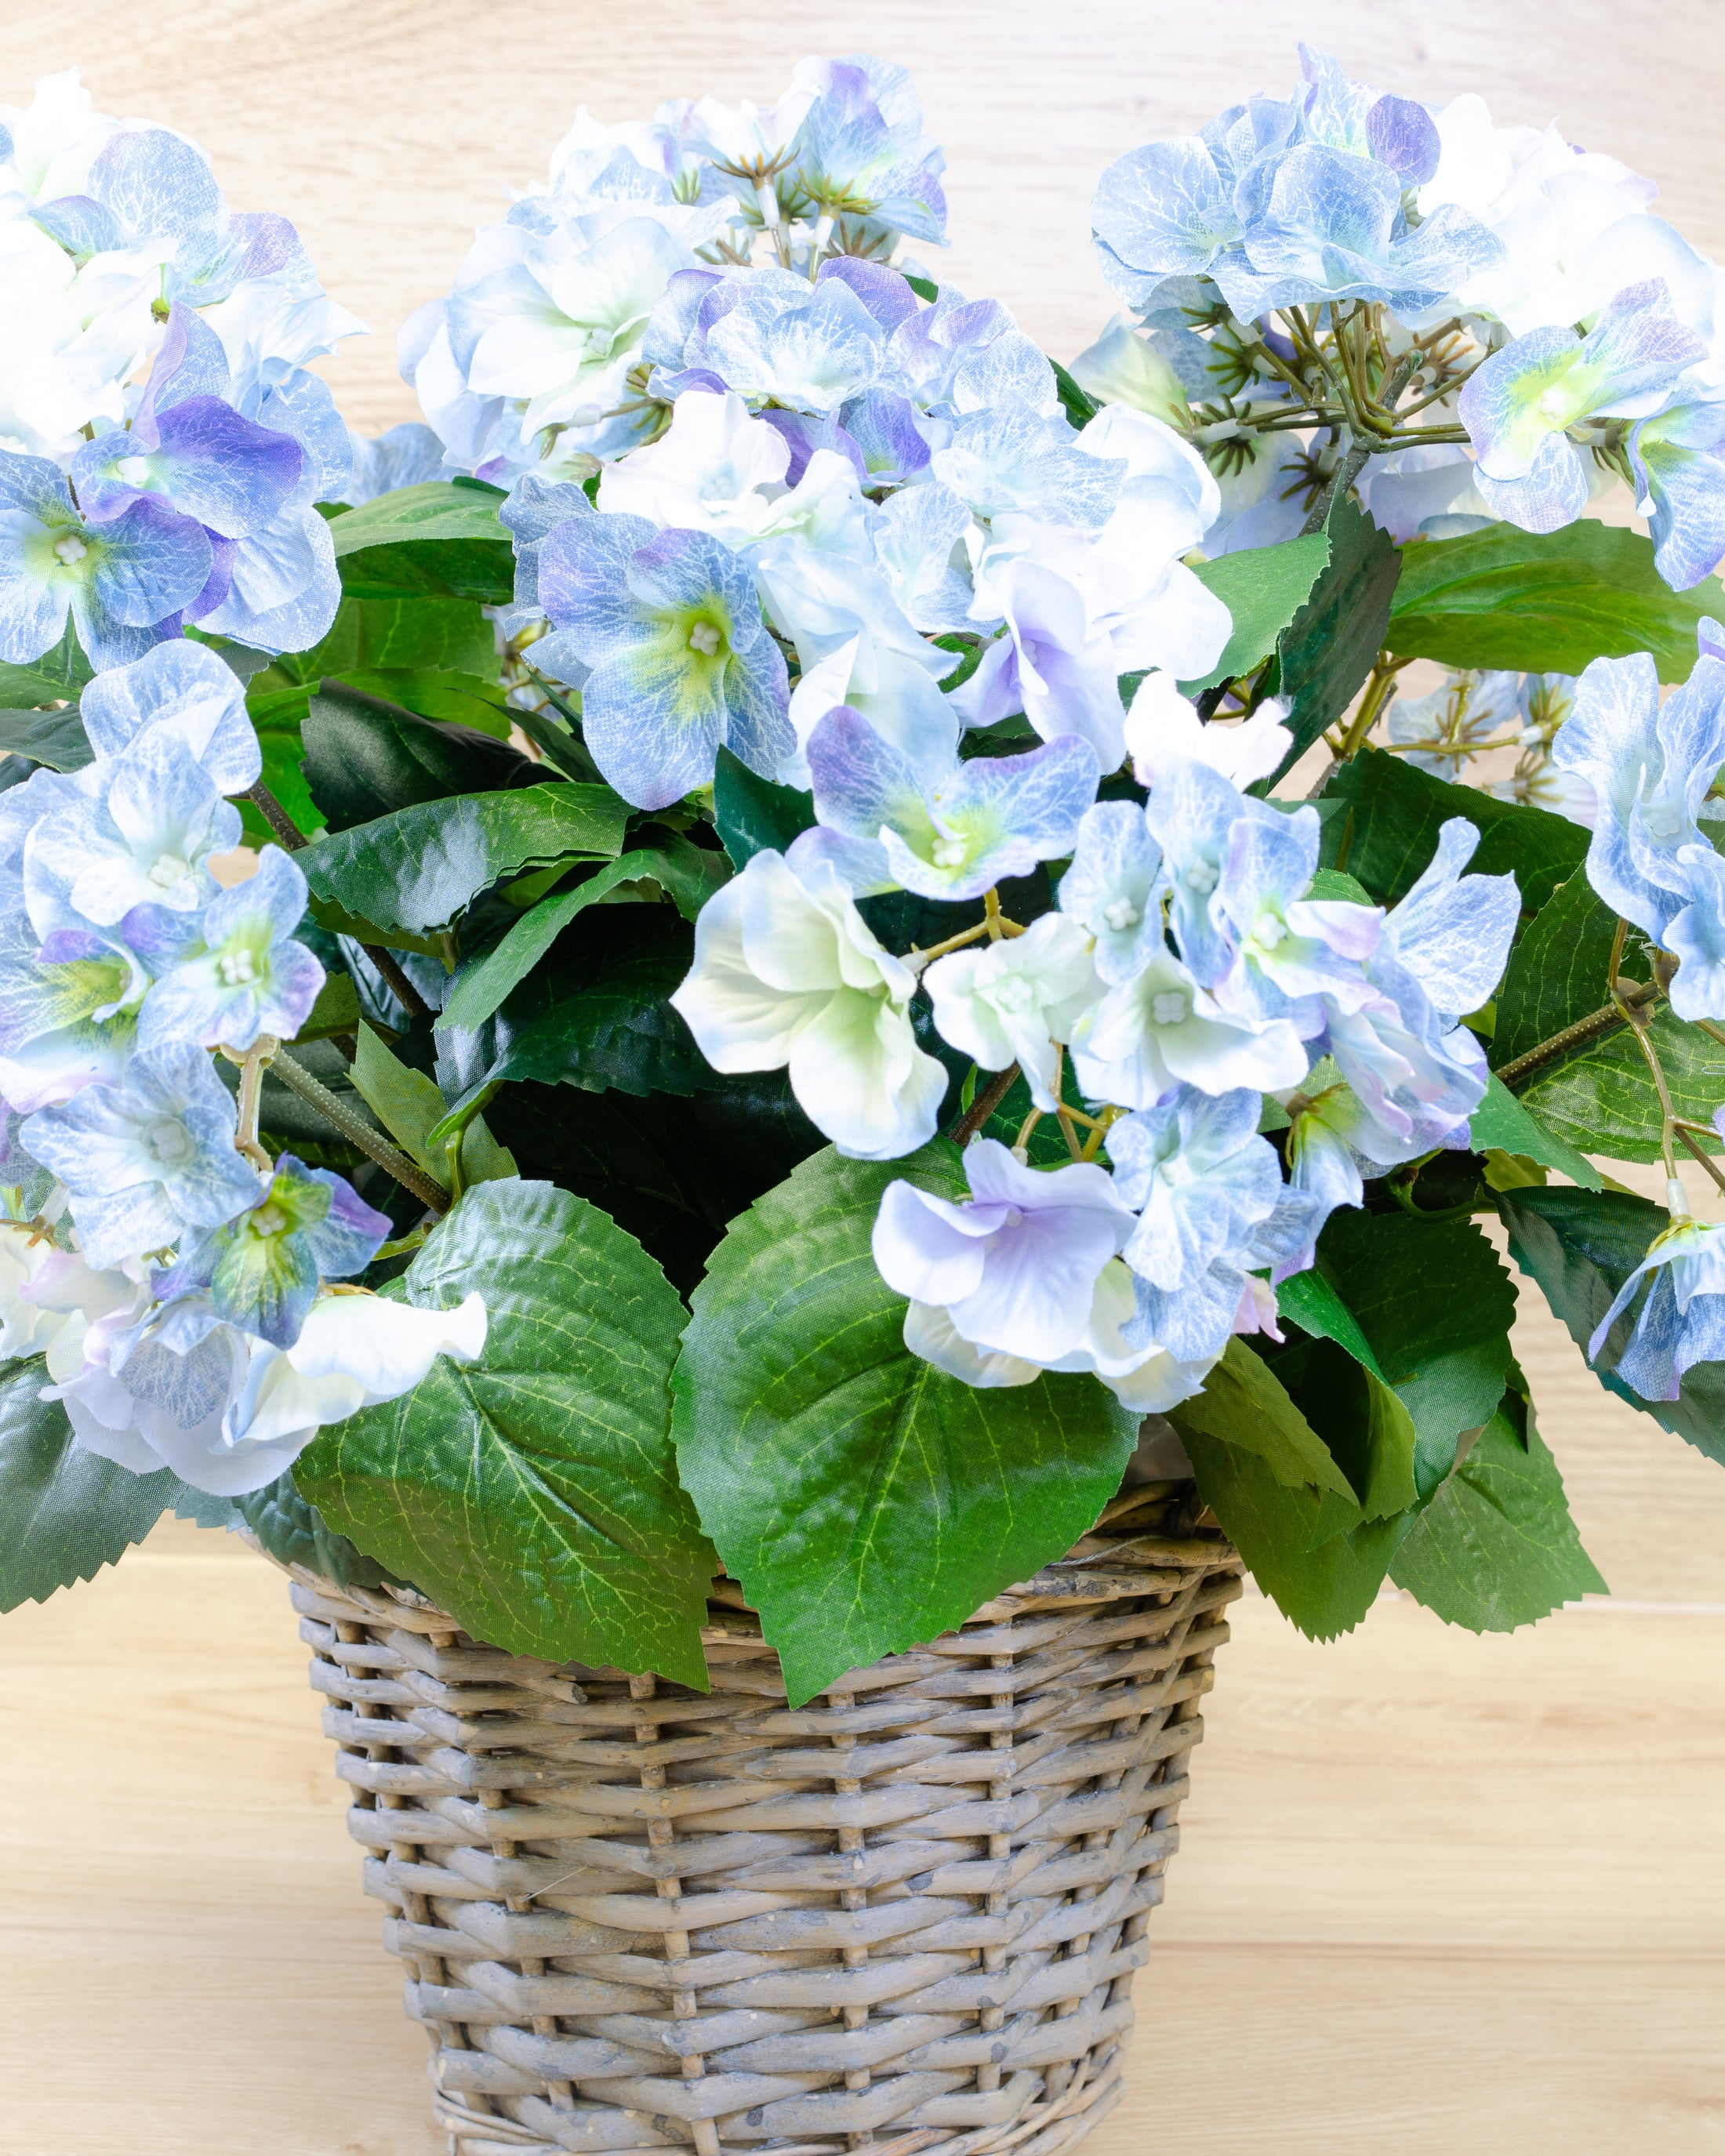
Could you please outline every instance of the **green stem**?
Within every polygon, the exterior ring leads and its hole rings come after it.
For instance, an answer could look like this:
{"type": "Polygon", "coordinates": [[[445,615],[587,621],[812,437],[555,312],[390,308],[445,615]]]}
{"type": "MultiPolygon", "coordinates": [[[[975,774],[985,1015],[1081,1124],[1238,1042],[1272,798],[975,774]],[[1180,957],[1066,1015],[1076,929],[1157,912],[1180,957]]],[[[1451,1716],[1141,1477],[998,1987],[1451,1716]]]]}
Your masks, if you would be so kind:
{"type": "Polygon", "coordinates": [[[398,1183],[438,1214],[449,1209],[449,1195],[427,1173],[346,1106],[343,1101],[284,1050],[278,1050],[272,1066],[277,1075],[306,1104],[315,1109],[344,1137],[386,1170],[398,1183]]]}

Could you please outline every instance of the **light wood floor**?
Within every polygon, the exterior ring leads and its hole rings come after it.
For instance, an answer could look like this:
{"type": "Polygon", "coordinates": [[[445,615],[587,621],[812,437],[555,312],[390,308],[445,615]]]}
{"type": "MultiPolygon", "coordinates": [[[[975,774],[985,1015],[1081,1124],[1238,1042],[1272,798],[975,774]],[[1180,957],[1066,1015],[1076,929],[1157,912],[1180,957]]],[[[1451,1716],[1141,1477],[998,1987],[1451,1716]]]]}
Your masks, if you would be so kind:
{"type": "MultiPolygon", "coordinates": [[[[1131,2099],[1091,2143],[1096,2156],[1694,2156],[1724,2149],[1725,1475],[1603,1394],[1548,1321],[1533,1319],[1520,1344],[1588,1542],[1618,1598],[1510,1638],[1476,1641],[1394,1600],[1335,1647],[1305,1644],[1260,1602],[1244,1605],[1222,1662],[1179,1857],[1141,2000],[1131,2099]]],[[[948,156],[953,244],[938,274],[1008,301],[1047,349],[1070,357],[1112,311],[1086,245],[1086,203],[1103,162],[1142,139],[1192,129],[1235,97],[1289,82],[1296,33],[1337,51],[1359,76],[1436,100],[1478,88],[1502,121],[1546,121],[1661,180],[1666,209],[1697,244],[1725,256],[1717,113],[1725,33],[1719,0],[1311,0],[1296,14],[1267,0],[1211,8],[1159,0],[878,0],[866,7],[786,0],[661,0],[650,11],[578,0],[81,0],[76,9],[0,0],[0,102],[24,97],[34,75],[80,60],[103,109],[167,121],[207,145],[235,205],[292,216],[334,292],[379,331],[326,368],[347,412],[368,430],[413,414],[391,361],[393,325],[446,284],[475,223],[501,214],[502,183],[535,180],[579,101],[615,120],[678,93],[771,100],[802,52],[874,49],[910,64],[948,156]]],[[[224,1539],[171,1528],[90,1588],[0,1622],[0,2156],[430,2156],[418,2034],[402,2022],[278,1576],[224,1539]]]]}

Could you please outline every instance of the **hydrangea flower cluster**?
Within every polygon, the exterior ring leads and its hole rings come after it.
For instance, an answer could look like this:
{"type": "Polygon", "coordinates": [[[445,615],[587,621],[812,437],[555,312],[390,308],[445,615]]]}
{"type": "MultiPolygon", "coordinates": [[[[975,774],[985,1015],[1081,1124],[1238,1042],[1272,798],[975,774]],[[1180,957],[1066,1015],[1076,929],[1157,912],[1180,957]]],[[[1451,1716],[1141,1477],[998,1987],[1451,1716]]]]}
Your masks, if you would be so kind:
{"type": "Polygon", "coordinates": [[[294,228],[279,215],[231,212],[201,150],[171,129],[96,115],[74,69],[42,81],[28,108],[0,107],[0,660],[24,665],[55,645],[71,621],[87,660],[99,671],[134,660],[191,623],[266,651],[307,648],[327,632],[341,595],[328,531],[315,504],[341,497],[352,482],[352,449],[327,387],[305,365],[364,326],[324,294],[294,228]]]}
{"type": "Polygon", "coordinates": [[[485,1305],[476,1295],[451,1313],[417,1310],[331,1284],[364,1270],[392,1229],[337,1173],[263,1152],[256,1134],[258,1086],[266,1063],[305,1021],[325,979],[318,958],[293,936],[307,905],[306,880],[290,855],[269,847],[248,878],[224,887],[218,875],[240,839],[234,796],[257,782],[262,761],[238,676],[210,649],[182,640],[162,644],[91,682],[80,707],[94,760],[69,775],[40,768],[0,796],[0,1093],[9,1105],[0,1182],[0,1354],[45,1354],[49,1387],[85,1448],[141,1474],[165,1466],[197,1488],[234,1496],[274,1481],[322,1424],[410,1389],[439,1353],[476,1355],[485,1337],[485,1305]],[[240,1070],[239,1101],[220,1079],[213,1051],[240,1070]]]}
{"type": "Polygon", "coordinates": [[[1329,56],[1301,48],[1302,83],[1286,100],[1258,96],[1222,114],[1199,135],[1147,145],[1110,166],[1096,193],[1092,219],[1103,270],[1148,338],[1123,321],[1074,368],[1081,380],[1195,429],[1226,470],[1233,543],[1257,546],[1293,531],[1325,469],[1346,463],[1370,512],[1399,537],[1452,532],[1495,518],[1543,534],[1574,521],[1594,496],[1622,481],[1651,526],[1660,573],[1680,589],[1698,583],[1725,551],[1725,344],[1717,316],[1717,269],[1650,208],[1657,189],[1612,157],[1567,143],[1557,129],[1499,128],[1476,94],[1435,108],[1352,81],[1329,56]]]}

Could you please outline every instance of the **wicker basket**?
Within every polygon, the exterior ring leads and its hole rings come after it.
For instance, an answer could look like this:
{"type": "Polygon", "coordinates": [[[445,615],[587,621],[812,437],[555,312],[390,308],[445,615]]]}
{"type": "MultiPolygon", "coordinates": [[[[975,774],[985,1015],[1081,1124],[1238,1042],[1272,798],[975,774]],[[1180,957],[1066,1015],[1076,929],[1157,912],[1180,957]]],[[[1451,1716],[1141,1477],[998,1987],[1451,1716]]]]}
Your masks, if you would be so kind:
{"type": "Polygon", "coordinates": [[[550,2156],[668,2148],[817,2156],[867,2147],[876,2156],[1064,2156],[1116,2102],[1149,1911],[1159,1902],[1225,1605],[1240,1594],[1239,1558],[1163,1485],[1122,1496],[1068,1558],[987,1604],[960,1631],[850,1675],[806,1708],[788,1712],[777,1659],[732,1583],[716,1583],[706,1634],[711,1695],[613,1671],[521,1659],[475,1641],[413,1592],[338,1588],[297,1569],[292,1591],[341,1776],[356,1790],[349,1830],[366,1849],[365,1890],[386,1905],[385,1943],[407,1965],[406,2010],[431,2035],[434,2108],[456,2156],[550,2156]]]}

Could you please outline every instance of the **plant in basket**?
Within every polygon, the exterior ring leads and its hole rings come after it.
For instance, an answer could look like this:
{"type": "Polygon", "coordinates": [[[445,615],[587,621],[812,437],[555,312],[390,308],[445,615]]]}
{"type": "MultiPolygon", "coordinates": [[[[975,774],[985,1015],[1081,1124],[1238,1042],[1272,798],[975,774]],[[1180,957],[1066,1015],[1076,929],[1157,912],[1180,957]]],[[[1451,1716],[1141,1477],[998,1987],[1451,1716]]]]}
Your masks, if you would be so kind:
{"type": "Polygon", "coordinates": [[[4,1600],[40,1598],[112,1561],[166,1509],[243,1530],[290,1568],[414,2011],[434,2032],[439,2112],[463,2148],[859,2145],[1056,2156],[1107,2108],[1219,1625],[1240,1564],[1313,1636],[1356,1625],[1389,1578],[1454,1624],[1507,1630],[1598,1589],[1509,1342],[1517,1291],[1500,1238],[1615,1392],[1719,1457],[1725,1229],[1691,1217],[1680,1161],[1725,1188],[1725,419],[1712,267],[1649,208],[1650,183],[1560,137],[1365,87],[1302,47],[1299,85],[1110,165],[1094,201],[1096,249],[1127,311],[1066,369],[919,254],[945,244],[942,163],[904,71],[877,59],[806,59],[772,108],[676,101],[638,125],[577,124],[399,346],[428,423],[352,439],[307,362],[351,331],[280,218],[235,214],[182,137],[95,116],[71,78],[0,121],[17,329],[2,366],[0,1092],[8,1108],[0,1264],[4,1600]],[[1621,485],[1651,536],[1587,514],[1621,485]],[[1661,1207],[1599,1161],[1663,1168],[1661,1207]]]}

